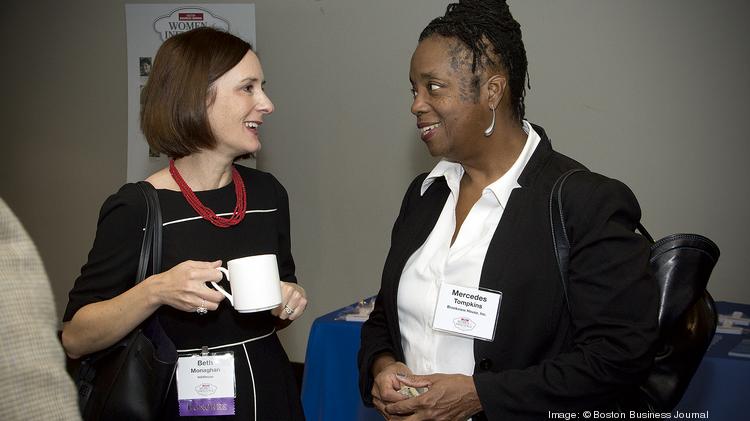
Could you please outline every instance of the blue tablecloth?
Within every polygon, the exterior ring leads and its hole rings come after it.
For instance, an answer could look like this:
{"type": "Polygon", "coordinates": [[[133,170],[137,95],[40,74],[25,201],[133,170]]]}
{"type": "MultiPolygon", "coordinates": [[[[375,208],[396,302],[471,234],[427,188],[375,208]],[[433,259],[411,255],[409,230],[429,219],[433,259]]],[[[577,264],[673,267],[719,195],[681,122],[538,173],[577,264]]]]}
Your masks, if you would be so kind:
{"type": "MultiPolygon", "coordinates": [[[[381,421],[382,419],[374,409],[364,407],[361,402],[358,389],[358,372],[356,360],[362,323],[334,320],[343,308],[317,318],[313,323],[308,342],[302,391],[302,403],[308,421],[381,421]]],[[[677,409],[682,412],[707,412],[711,421],[730,421],[750,419],[750,359],[729,356],[728,352],[739,342],[750,335],[737,335],[717,334],[717,339],[709,349],[677,409]]],[[[746,318],[750,313],[750,305],[724,302],[716,302],[719,314],[729,314],[735,311],[743,311],[746,318]]]]}
{"type": "Polygon", "coordinates": [[[308,340],[302,389],[302,402],[307,421],[382,421],[383,419],[376,410],[364,407],[361,401],[358,388],[357,354],[359,347],[362,322],[352,322],[334,319],[344,309],[340,309],[315,319],[308,340]]]}
{"type": "MultiPolygon", "coordinates": [[[[743,339],[750,338],[750,335],[733,335],[716,333],[713,344],[708,350],[677,409],[683,412],[708,412],[709,419],[713,421],[730,421],[750,419],[750,358],[745,358],[729,356],[728,352],[743,339]]],[[[725,302],[716,302],[718,314],[730,314],[735,311],[743,311],[745,317],[750,317],[750,305],[725,302]]]]}

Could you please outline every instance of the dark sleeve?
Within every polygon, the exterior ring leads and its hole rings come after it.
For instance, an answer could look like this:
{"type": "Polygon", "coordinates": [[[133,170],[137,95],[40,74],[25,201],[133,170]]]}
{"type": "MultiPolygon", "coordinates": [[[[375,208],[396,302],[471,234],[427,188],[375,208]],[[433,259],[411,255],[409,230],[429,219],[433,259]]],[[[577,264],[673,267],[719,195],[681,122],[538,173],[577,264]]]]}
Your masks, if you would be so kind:
{"type": "MultiPolygon", "coordinates": [[[[392,343],[390,332],[394,327],[389,327],[386,313],[383,281],[381,279],[381,287],[376,298],[375,306],[367,321],[362,325],[360,348],[358,354],[359,380],[359,386],[362,399],[366,406],[373,406],[371,392],[374,380],[371,374],[371,367],[377,357],[383,353],[390,353],[397,359],[396,344],[392,343]]],[[[426,174],[422,174],[413,180],[402,201],[399,214],[393,226],[391,236],[391,249],[385,263],[388,265],[393,247],[408,210],[410,197],[418,194],[426,174]]],[[[396,294],[398,291],[389,291],[390,294],[396,294]]]]}
{"type": "Polygon", "coordinates": [[[360,392],[363,403],[367,406],[373,407],[371,392],[374,381],[371,371],[372,366],[375,360],[380,354],[389,353],[396,357],[395,345],[392,343],[383,306],[382,289],[378,294],[376,298],[375,306],[368,319],[362,326],[360,348],[358,354],[359,384],[360,392]]]}
{"type": "Polygon", "coordinates": [[[69,294],[69,299],[63,319],[64,322],[70,321],[78,310],[88,304],[113,298],[129,289],[134,285],[145,223],[145,200],[135,184],[126,184],[115,194],[106,199],[100,211],[94,243],[89,253],[87,262],[81,267],[81,272],[69,294]]]}
{"type": "Polygon", "coordinates": [[[282,281],[297,283],[297,279],[295,273],[295,263],[292,256],[291,249],[290,222],[289,201],[287,192],[283,186],[276,178],[271,175],[272,180],[277,199],[276,204],[278,211],[278,251],[277,255],[279,270],[279,276],[282,281]]]}
{"type": "Polygon", "coordinates": [[[653,360],[653,346],[657,337],[658,290],[649,269],[649,245],[645,239],[633,231],[640,218],[640,208],[632,192],[623,183],[590,173],[575,183],[566,185],[563,200],[567,231],[571,241],[571,253],[569,273],[569,294],[573,331],[570,351],[530,367],[499,372],[482,372],[474,374],[475,383],[488,419],[505,419],[524,414],[546,415],[550,409],[587,410],[610,406],[620,393],[642,380],[653,360]]]}

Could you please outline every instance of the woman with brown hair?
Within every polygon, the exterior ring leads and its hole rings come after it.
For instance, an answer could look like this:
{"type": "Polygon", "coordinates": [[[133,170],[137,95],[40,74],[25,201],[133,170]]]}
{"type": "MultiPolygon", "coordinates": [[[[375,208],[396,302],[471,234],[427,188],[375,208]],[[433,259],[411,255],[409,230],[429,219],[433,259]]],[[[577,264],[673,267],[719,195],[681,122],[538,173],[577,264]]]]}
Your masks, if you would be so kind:
{"type": "MultiPolygon", "coordinates": [[[[162,270],[134,286],[146,210],[142,196],[135,184],[128,183],[103,203],[92,250],[69,296],[62,337],[66,353],[75,358],[110,347],[154,313],[179,351],[199,349],[233,354],[234,373],[225,373],[236,387],[231,415],[242,420],[295,420],[304,419],[291,366],[275,332],[276,327],[301,317],[307,303],[305,291],[296,282],[294,261],[291,254],[288,198],[285,189],[271,174],[233,164],[235,160],[260,150],[259,126],[275,108],[263,90],[264,77],[258,58],[248,43],[231,34],[211,28],[200,28],[171,37],[161,46],[155,58],[149,80],[142,93],[141,126],[151,149],[171,157],[169,166],[145,179],[157,189],[163,216],[162,270]],[[220,293],[205,283],[223,279],[217,268],[230,259],[263,254],[276,254],[282,287],[282,302],[275,310],[238,314],[220,293]]],[[[163,412],[163,419],[178,419],[185,408],[178,406],[177,383],[172,383],[163,412]]]]}

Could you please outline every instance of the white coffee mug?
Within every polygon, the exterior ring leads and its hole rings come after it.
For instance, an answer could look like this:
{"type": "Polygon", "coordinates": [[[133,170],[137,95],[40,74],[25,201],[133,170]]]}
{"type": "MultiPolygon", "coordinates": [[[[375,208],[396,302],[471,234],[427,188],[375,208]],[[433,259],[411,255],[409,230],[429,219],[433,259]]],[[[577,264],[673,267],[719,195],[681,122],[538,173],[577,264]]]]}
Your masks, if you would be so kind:
{"type": "Polygon", "coordinates": [[[241,313],[259,312],[277,307],[281,302],[281,294],[280,281],[276,257],[274,254],[265,254],[234,259],[227,262],[227,269],[222,267],[216,268],[223,273],[229,281],[232,293],[228,293],[215,282],[210,283],[227,298],[235,309],[241,313]]]}

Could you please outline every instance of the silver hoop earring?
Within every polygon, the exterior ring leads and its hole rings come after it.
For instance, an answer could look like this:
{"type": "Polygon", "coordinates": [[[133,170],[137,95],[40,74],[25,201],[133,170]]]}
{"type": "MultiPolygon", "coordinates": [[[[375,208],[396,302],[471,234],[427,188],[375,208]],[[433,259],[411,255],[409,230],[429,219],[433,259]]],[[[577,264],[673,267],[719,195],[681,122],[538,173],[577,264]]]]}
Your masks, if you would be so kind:
{"type": "Polygon", "coordinates": [[[484,136],[487,137],[491,136],[493,134],[495,126],[495,121],[496,115],[495,108],[491,108],[492,112],[492,120],[490,125],[484,132],[484,136]]]}

